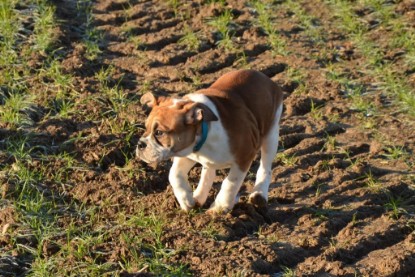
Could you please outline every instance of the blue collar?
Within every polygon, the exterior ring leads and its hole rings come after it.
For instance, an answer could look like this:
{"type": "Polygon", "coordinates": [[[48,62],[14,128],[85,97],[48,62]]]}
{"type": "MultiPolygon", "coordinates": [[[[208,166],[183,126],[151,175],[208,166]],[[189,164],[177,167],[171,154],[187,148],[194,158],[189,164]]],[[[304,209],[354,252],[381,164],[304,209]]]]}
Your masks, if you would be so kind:
{"type": "Polygon", "coordinates": [[[202,130],[202,136],[198,143],[194,146],[193,151],[193,152],[197,152],[201,149],[205,142],[207,138],[209,127],[208,128],[208,123],[204,121],[202,121],[202,126],[201,124],[202,130]]]}

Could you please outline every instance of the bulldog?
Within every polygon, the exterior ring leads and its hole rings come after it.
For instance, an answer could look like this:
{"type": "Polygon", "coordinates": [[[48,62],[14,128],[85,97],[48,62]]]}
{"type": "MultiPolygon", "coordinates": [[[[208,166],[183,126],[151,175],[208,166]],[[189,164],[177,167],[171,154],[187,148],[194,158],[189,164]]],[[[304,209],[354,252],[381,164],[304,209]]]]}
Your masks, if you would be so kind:
{"type": "Polygon", "coordinates": [[[250,70],[240,70],[227,73],[221,77],[208,88],[187,95],[181,98],[167,97],[157,97],[151,93],[144,94],[140,99],[141,105],[152,109],[145,123],[146,129],[137,146],[136,154],[138,158],[148,163],[159,162],[173,157],[173,163],[169,173],[169,181],[181,209],[188,211],[196,206],[203,206],[207,198],[215,177],[217,169],[230,168],[228,175],[224,180],[216,197],[208,212],[213,213],[229,212],[238,200],[238,193],[249,168],[257,153],[261,151],[260,164],[256,177],[256,181],[248,201],[257,208],[263,208],[267,205],[272,163],[277,152],[278,145],[280,120],[283,108],[283,92],[274,82],[261,72],[250,70]],[[193,192],[188,180],[188,172],[197,163],[202,165],[201,177],[197,187],[193,192]]]}

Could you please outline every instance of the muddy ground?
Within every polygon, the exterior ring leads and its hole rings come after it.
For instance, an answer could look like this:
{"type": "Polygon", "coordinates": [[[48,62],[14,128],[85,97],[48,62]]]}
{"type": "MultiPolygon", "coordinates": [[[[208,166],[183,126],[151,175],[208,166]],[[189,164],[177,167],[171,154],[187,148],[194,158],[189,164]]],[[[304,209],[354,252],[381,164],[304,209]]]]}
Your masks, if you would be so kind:
{"type": "MultiPolygon", "coordinates": [[[[114,225],[122,215],[128,217],[139,212],[164,218],[165,222],[160,240],[171,253],[162,257],[167,265],[184,265],[185,271],[194,276],[279,276],[293,274],[300,276],[415,276],[415,236],[414,232],[415,194],[414,160],[415,136],[413,118],[399,111],[380,90],[373,90],[368,98],[378,112],[374,115],[365,114],[352,108],[339,83],[327,76],[327,63],[342,63],[342,67],[370,87],[373,79],[360,71],[364,59],[340,28],[336,28],[336,19],[325,1],[304,1],[302,8],[318,20],[318,28],[324,36],[323,43],[315,43],[304,31],[296,16],[281,1],[277,1],[271,15],[285,43],[286,55],[272,53],[266,33],[255,23],[256,11],[244,1],[226,1],[226,5],[196,1],[185,1],[175,10],[165,0],[133,1],[100,0],[92,2],[93,26],[102,36],[99,41],[101,53],[92,61],[85,58],[86,49],[78,27],[85,23],[85,17],[77,11],[73,1],[56,1],[56,17],[62,21],[58,31],[64,71],[74,77],[74,84],[85,104],[78,113],[67,119],[40,120],[36,130],[41,145],[54,145],[60,149],[76,154],[77,163],[88,165],[88,169],[68,171],[70,181],[66,187],[45,183],[46,189],[64,193],[67,200],[96,208],[99,219],[92,228],[114,225]],[[284,112],[281,128],[280,158],[275,160],[267,211],[257,211],[245,201],[254,182],[258,161],[254,162],[242,189],[240,201],[230,214],[214,217],[204,213],[214,198],[227,171],[219,172],[207,204],[202,208],[189,214],[180,211],[167,180],[170,162],[163,163],[154,168],[134,159],[134,147],[141,133],[145,115],[138,103],[139,95],[147,91],[171,95],[182,95],[207,86],[225,72],[246,67],[262,71],[285,89],[284,112]],[[108,82],[122,87],[135,102],[119,117],[120,124],[124,121],[135,122],[136,132],[126,141],[121,133],[115,136],[108,126],[95,119],[105,112],[105,105],[88,99],[100,96],[100,88],[95,76],[100,69],[113,65],[114,71],[108,82]],[[220,15],[224,9],[230,9],[233,16],[232,39],[238,51],[226,51],[217,47],[218,35],[207,22],[209,18],[220,15]],[[179,42],[187,25],[198,33],[202,41],[196,50],[189,50],[179,42]],[[389,150],[393,145],[403,147],[407,156],[391,159],[389,150]],[[293,68],[305,73],[300,82],[293,77],[293,68]],[[391,202],[399,204],[394,210],[391,202]]],[[[114,265],[107,272],[117,270],[127,277],[151,272],[151,268],[122,269],[118,262],[131,251],[115,230],[95,246],[100,252],[94,257],[101,263],[110,262],[114,265]]],[[[398,15],[413,19],[415,6],[404,1],[400,4],[393,3],[398,15]]],[[[60,256],[59,247],[45,245],[45,256],[60,256]]],[[[197,167],[190,172],[190,181],[196,185],[201,169],[197,167]]],[[[13,211],[2,210],[1,224],[11,220],[13,211]]],[[[61,227],[70,226],[70,213],[62,218],[61,227]]],[[[379,39],[386,30],[374,28],[371,32],[379,39]]],[[[122,228],[130,234],[140,234],[140,228],[122,228]]],[[[69,268],[75,265],[70,257],[61,265],[69,268]]],[[[405,69],[405,64],[397,54],[395,64],[405,69]]],[[[49,164],[48,171],[59,170],[57,162],[49,164]]],[[[89,218],[76,218],[77,224],[88,224],[89,218]]],[[[371,17],[370,10],[360,14],[363,21],[371,17]]],[[[406,72],[413,85],[413,71],[406,72]]],[[[139,251],[144,258],[145,248],[139,251]]]]}

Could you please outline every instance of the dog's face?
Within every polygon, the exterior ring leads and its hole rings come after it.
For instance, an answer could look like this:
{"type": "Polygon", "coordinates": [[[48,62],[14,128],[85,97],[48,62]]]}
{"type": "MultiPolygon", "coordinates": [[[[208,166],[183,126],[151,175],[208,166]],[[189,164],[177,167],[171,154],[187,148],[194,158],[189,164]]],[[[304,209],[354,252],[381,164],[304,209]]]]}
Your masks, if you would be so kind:
{"type": "Polygon", "coordinates": [[[159,162],[175,156],[186,156],[192,152],[192,148],[196,142],[200,126],[201,120],[209,121],[217,119],[210,109],[204,105],[187,100],[167,97],[162,97],[156,98],[152,93],[148,93],[142,96],[140,100],[141,104],[151,109],[151,111],[145,123],[146,131],[140,139],[136,151],[136,156],[147,163],[159,162]]]}

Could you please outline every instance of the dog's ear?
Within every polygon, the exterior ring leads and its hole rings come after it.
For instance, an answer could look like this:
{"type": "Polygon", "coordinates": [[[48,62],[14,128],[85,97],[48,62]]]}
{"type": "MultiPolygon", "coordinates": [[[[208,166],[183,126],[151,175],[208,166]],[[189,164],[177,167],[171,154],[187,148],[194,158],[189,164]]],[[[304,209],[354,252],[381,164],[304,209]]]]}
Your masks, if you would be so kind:
{"type": "Polygon", "coordinates": [[[210,121],[217,121],[218,119],[217,117],[210,108],[205,105],[200,103],[196,103],[186,112],[185,119],[186,124],[196,124],[201,121],[209,122],[210,121]]]}
{"type": "Polygon", "coordinates": [[[141,96],[140,101],[141,104],[145,110],[151,110],[156,104],[157,106],[157,99],[155,95],[150,92],[147,93],[141,96]]]}

